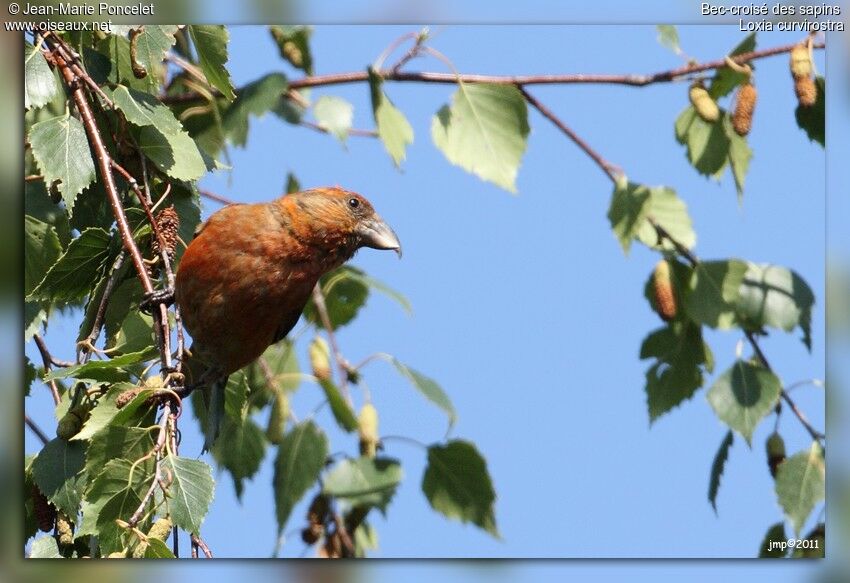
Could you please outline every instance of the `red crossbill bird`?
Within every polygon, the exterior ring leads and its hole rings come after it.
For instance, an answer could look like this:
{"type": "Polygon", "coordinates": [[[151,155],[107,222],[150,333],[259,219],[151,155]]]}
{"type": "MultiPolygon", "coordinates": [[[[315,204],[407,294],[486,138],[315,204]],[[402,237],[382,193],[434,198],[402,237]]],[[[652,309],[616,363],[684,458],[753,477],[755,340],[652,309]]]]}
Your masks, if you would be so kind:
{"type": "MultiPolygon", "coordinates": [[[[175,297],[185,327],[193,338],[190,360],[202,362],[206,369],[200,378],[188,378],[186,382],[212,386],[208,399],[219,401],[227,376],[254,361],[272,344],[282,340],[296,324],[319,278],[349,260],[361,247],[394,250],[401,256],[401,246],[397,236],[362,195],[336,187],[326,187],[289,194],[267,203],[230,205],[213,214],[199,229],[183,255],[176,274],[175,297]]],[[[191,372],[198,369],[196,362],[186,369],[191,372]]],[[[208,433],[207,446],[212,442],[208,433]]]]}

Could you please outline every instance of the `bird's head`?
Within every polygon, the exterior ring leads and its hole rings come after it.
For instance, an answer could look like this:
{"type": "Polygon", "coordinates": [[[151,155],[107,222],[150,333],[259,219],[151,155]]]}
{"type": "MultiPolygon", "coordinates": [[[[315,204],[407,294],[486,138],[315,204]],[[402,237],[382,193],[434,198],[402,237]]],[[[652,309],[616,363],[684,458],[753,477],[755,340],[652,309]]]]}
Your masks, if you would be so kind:
{"type": "Polygon", "coordinates": [[[285,195],[278,202],[291,220],[291,226],[296,237],[305,244],[315,248],[320,248],[330,253],[336,252],[349,257],[361,247],[396,251],[401,256],[401,245],[397,236],[391,227],[376,213],[369,201],[359,194],[337,187],[323,187],[285,195]]]}

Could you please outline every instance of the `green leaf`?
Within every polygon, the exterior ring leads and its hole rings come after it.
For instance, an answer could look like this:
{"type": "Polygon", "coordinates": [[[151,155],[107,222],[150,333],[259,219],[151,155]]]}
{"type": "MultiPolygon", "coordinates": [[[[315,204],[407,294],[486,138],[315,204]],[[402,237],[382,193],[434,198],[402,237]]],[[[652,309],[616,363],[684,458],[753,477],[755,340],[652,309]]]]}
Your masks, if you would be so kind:
{"type": "Polygon", "coordinates": [[[43,180],[33,180],[25,182],[24,191],[24,208],[25,214],[50,225],[55,229],[63,248],[71,241],[71,232],[68,215],[63,206],[53,199],[47,190],[43,180]]]}
{"type": "Polygon", "coordinates": [[[736,305],[739,319],[746,328],[752,331],[758,331],[765,325],[789,332],[799,326],[803,333],[803,342],[811,351],[811,314],[815,300],[813,292],[806,282],[794,271],[776,265],[748,263],[736,305]]]}
{"type": "Polygon", "coordinates": [[[271,35],[278,46],[281,57],[287,61],[294,67],[303,71],[309,75],[313,74],[313,61],[309,43],[309,39],[312,33],[312,27],[299,25],[274,25],[269,27],[271,35]]]}
{"type": "Polygon", "coordinates": [[[745,137],[739,135],[735,132],[731,122],[731,116],[727,113],[723,119],[725,130],[730,143],[728,157],[733,176],[736,186],[737,193],[740,200],[743,195],[745,180],[753,154],[749,146],[745,137]]]}
{"type": "Polygon", "coordinates": [[[163,468],[170,470],[173,480],[169,489],[169,510],[175,526],[198,535],[202,523],[209,509],[210,504],[213,498],[215,485],[210,467],[203,461],[170,455],[163,459],[163,468]]]}
{"type": "Polygon", "coordinates": [[[646,372],[646,385],[647,401],[650,423],[691,397],[703,383],[703,370],[710,370],[714,364],[710,350],[703,340],[701,327],[687,320],[678,320],[653,332],[645,338],[642,344],[640,354],[640,359],[655,358],[656,362],[646,372]]]}
{"type": "Polygon", "coordinates": [[[284,437],[279,447],[275,463],[275,471],[273,480],[278,528],[278,533],[282,532],[295,505],[318,479],[328,454],[328,441],[326,436],[312,421],[304,421],[293,427],[284,437]]]}
{"type": "Polygon", "coordinates": [[[656,25],[657,35],[657,40],[663,47],[667,48],[677,55],[682,54],[677,28],[673,25],[656,25]]]}
{"type": "Polygon", "coordinates": [[[228,377],[224,393],[224,408],[225,412],[234,423],[241,424],[246,417],[247,411],[247,402],[249,387],[245,372],[239,371],[228,377]]]}
{"type": "Polygon", "coordinates": [[[47,311],[40,303],[32,302],[26,302],[24,306],[24,339],[27,343],[38,331],[42,324],[46,322],[48,315],[47,311]]]}
{"type": "Polygon", "coordinates": [[[41,51],[28,42],[24,41],[25,66],[24,71],[24,106],[26,110],[42,107],[48,103],[57,95],[58,91],[56,80],[41,51]]]}
{"type": "Polygon", "coordinates": [[[722,475],[728,458],[729,450],[733,443],[734,439],[734,434],[730,429],[724,438],[715,456],[711,469],[708,498],[716,514],[717,510],[716,500],[720,485],[722,475]]]}
{"type": "Polygon", "coordinates": [[[730,139],[726,132],[724,119],[727,114],[721,110],[722,114],[721,118],[715,122],[707,122],[700,118],[693,106],[688,106],[677,119],[675,126],[677,139],[681,144],[686,145],[687,157],[692,166],[701,174],[705,176],[719,178],[727,162],[730,149],[730,139]]]}
{"type": "Polygon", "coordinates": [[[320,379],[319,383],[323,390],[331,408],[334,417],[339,426],[347,432],[351,432],[357,429],[358,423],[357,419],[351,407],[342,395],[331,379],[320,379]]]}
{"type": "Polygon", "coordinates": [[[799,127],[805,131],[810,140],[818,142],[821,146],[825,147],[825,101],[826,97],[825,80],[823,76],[817,76],[815,82],[817,89],[817,95],[815,103],[809,107],[798,105],[795,111],[795,118],[799,127]]]}
{"type": "Polygon", "coordinates": [[[368,69],[373,113],[379,136],[397,168],[406,157],[406,146],[413,143],[414,135],[413,130],[403,113],[394,106],[382,89],[382,79],[371,67],[368,69]]]}
{"type": "Polygon", "coordinates": [[[85,130],[82,123],[74,117],[63,115],[34,124],[30,129],[29,141],[33,155],[44,178],[46,184],[51,184],[55,181],[61,181],[58,187],[70,215],[77,195],[96,179],[95,168],[85,130]]]}
{"type": "Polygon", "coordinates": [[[273,110],[283,98],[288,86],[288,81],[282,73],[272,73],[264,76],[259,79],[248,84],[241,88],[235,100],[225,113],[223,117],[223,126],[228,137],[233,145],[244,146],[247,141],[249,122],[249,116],[261,117],[266,113],[273,110]]]}
{"type": "MultiPolygon", "coordinates": [[[[267,366],[273,383],[277,389],[291,392],[299,387],[303,379],[296,354],[292,342],[285,340],[269,347],[264,353],[262,358],[267,366]]],[[[261,367],[256,362],[248,367],[248,382],[251,389],[251,403],[256,404],[258,398],[264,395],[273,395],[273,387],[269,387],[265,374],[261,367]]]]}
{"type": "Polygon", "coordinates": [[[784,523],[780,521],[769,528],[761,544],[758,558],[783,558],[787,553],[787,549],[783,549],[779,547],[771,547],[771,543],[782,542],[788,541],[785,532],[784,523]]]}
{"type": "Polygon", "coordinates": [[[650,189],[645,186],[623,180],[616,184],[607,216],[608,216],[611,226],[625,253],[629,252],[632,241],[644,228],[649,209],[650,189]]]}
{"type": "MultiPolygon", "coordinates": [[[[708,90],[712,98],[716,100],[730,93],[739,85],[747,80],[748,76],[738,72],[727,66],[723,66],[717,70],[708,90]]],[[[745,53],[754,51],[756,47],[756,33],[751,33],[742,40],[729,54],[730,57],[745,53]]],[[[754,69],[752,62],[747,64],[754,69]]]]}
{"type": "Polygon", "coordinates": [[[377,458],[362,457],[355,459],[345,458],[330,470],[323,480],[323,492],[329,496],[342,500],[352,506],[373,506],[383,509],[388,504],[403,476],[401,466],[397,460],[386,458],[377,458]]]}
{"type": "Polygon", "coordinates": [[[266,443],[263,430],[249,417],[242,422],[237,423],[232,420],[228,420],[223,423],[221,434],[212,447],[212,453],[218,464],[226,469],[232,476],[237,497],[241,500],[244,489],[244,480],[252,478],[259,470],[265,454],[265,447],[266,443]]]}
{"type": "Polygon", "coordinates": [[[435,144],[452,164],[456,165],[486,181],[491,182],[511,192],[516,192],[515,182],[522,156],[526,148],[529,129],[527,118],[527,105],[520,91],[512,85],[472,84],[461,83],[453,96],[451,106],[443,106],[432,119],[432,138],[435,144]]]}
{"type": "MultiPolygon", "coordinates": [[[[94,433],[87,450],[85,468],[89,476],[97,476],[110,460],[121,458],[134,459],[139,459],[149,452],[154,447],[154,438],[152,432],[143,427],[130,427],[107,425],[94,433]]],[[[108,409],[108,404],[100,403],[92,412],[92,418],[100,408],[108,409]]]]}
{"type": "Polygon", "coordinates": [[[785,535],[785,524],[782,522],[778,522],[768,529],[761,543],[759,550],[759,559],[779,559],[784,558],[788,551],[779,547],[771,547],[771,543],[784,542],[789,539],[785,535]]]}
{"type": "Polygon", "coordinates": [[[67,442],[59,438],[54,438],[40,451],[32,466],[33,478],[39,489],[57,508],[69,516],[76,516],[80,503],[85,480],[80,474],[84,466],[86,448],[84,444],[79,442],[67,442]]]}
{"type": "Polygon", "coordinates": [[[786,459],[778,468],[776,476],[775,489],[779,502],[788,518],[792,522],[797,537],[807,518],[816,504],[825,499],[825,467],[822,447],[814,441],[809,449],[800,452],[786,459]]]}
{"type": "Polygon", "coordinates": [[[180,180],[192,181],[201,177],[206,172],[207,167],[194,140],[186,132],[164,134],[152,126],[146,126],[141,128],[137,139],[141,150],[158,168],[173,178],[180,180]]]}
{"type": "Polygon", "coordinates": [[[288,171],[287,175],[286,186],[285,190],[287,194],[298,192],[301,190],[301,185],[294,173],[288,171]]]}
{"type": "Polygon", "coordinates": [[[753,432],[760,421],[774,408],[780,397],[781,384],[778,378],[769,370],[739,359],[735,364],[717,379],[707,393],[708,400],[718,417],[732,429],[740,433],[750,445],[753,432]]]}
{"type": "Polygon", "coordinates": [[[154,336],[153,321],[152,317],[137,311],[130,311],[118,330],[115,336],[108,338],[107,347],[112,355],[119,355],[134,352],[144,351],[155,344],[154,336]]]}
{"type": "Polygon", "coordinates": [[[138,80],[133,73],[130,55],[130,43],[128,39],[121,36],[112,35],[96,43],[96,50],[84,46],[83,53],[88,72],[99,85],[121,84],[150,93],[154,93],[160,88],[153,74],[138,80]]]}
{"type": "Polygon", "coordinates": [[[31,546],[29,558],[38,559],[63,559],[64,557],[59,551],[56,539],[52,536],[43,536],[34,540],[31,546]]]}
{"type": "Polygon", "coordinates": [[[81,299],[91,291],[94,282],[99,280],[109,254],[110,234],[100,228],[91,228],[82,232],[79,237],[73,239],[67,249],[47,273],[42,281],[27,297],[31,300],[47,300],[69,302],[81,299]]]}
{"type": "Polygon", "coordinates": [[[100,473],[93,479],[87,491],[82,508],[83,520],[76,536],[89,535],[97,536],[102,554],[121,550],[124,546],[123,538],[127,536],[127,531],[115,523],[119,519],[127,521],[139,506],[145,491],[153,478],[154,468],[154,460],[147,460],[134,466],[130,460],[123,458],[115,458],[107,462],[100,473]]]}
{"type": "Polygon", "coordinates": [[[702,261],[693,269],[685,304],[688,315],[695,321],[714,328],[727,329],[733,326],[736,321],[735,311],[742,282],[747,271],[747,263],[737,260],[727,260],[723,261],[702,261]]]}
{"type": "Polygon", "coordinates": [[[151,359],[158,354],[157,349],[153,347],[139,352],[125,354],[109,360],[97,361],[90,361],[84,364],[53,370],[44,377],[46,381],[65,378],[72,378],[106,382],[126,380],[126,373],[125,368],[151,359]]]}
{"type": "MultiPolygon", "coordinates": [[[[108,426],[119,410],[115,404],[115,399],[120,393],[133,387],[131,383],[118,383],[111,388],[107,393],[98,399],[97,404],[92,408],[88,417],[85,421],[81,430],[70,439],[72,440],[88,440],[107,426],[108,426]]],[[[115,457],[125,457],[123,456],[112,456],[115,457]]]]}
{"type": "Polygon", "coordinates": [[[30,395],[31,386],[35,379],[38,373],[36,368],[27,356],[24,356],[24,395],[25,397],[30,395]]]}
{"type": "Polygon", "coordinates": [[[171,110],[154,97],[144,92],[122,86],[118,86],[112,93],[112,99],[115,105],[121,110],[128,122],[139,127],[152,126],[164,135],[178,134],[185,132],[182,125],[171,110]]]}
{"type": "Polygon", "coordinates": [[[172,551],[164,541],[154,538],[149,538],[144,557],[146,559],[171,559],[176,558],[172,551]]]}
{"type": "Polygon", "coordinates": [[[394,358],[391,361],[398,371],[410,381],[412,385],[430,401],[436,405],[447,414],[449,421],[449,428],[455,423],[457,416],[454,408],[448,396],[436,382],[432,379],[411,368],[394,358]]]}
{"type": "Polygon", "coordinates": [[[366,556],[366,551],[376,550],[378,547],[378,535],[376,530],[369,523],[364,520],[353,533],[353,539],[355,550],[355,557],[361,558],[366,556]]]}
{"type": "MultiPolygon", "coordinates": [[[[649,189],[649,196],[645,204],[646,219],[652,218],[659,226],[664,228],[673,238],[686,248],[691,249],[696,243],[696,237],[686,205],[676,194],[675,190],[665,187],[654,187],[649,189]]],[[[670,250],[675,250],[674,246],[669,240],[665,239],[660,244],[656,230],[650,222],[647,220],[640,223],[636,235],[639,240],[650,248],[670,250]]]]}
{"type": "MultiPolygon", "coordinates": [[[[356,269],[348,266],[344,266],[323,276],[320,280],[328,314],[332,327],[336,329],[350,323],[365,304],[369,294],[369,289],[367,284],[356,276],[356,269]]],[[[304,310],[305,318],[317,326],[323,328],[324,324],[318,314],[311,298],[304,310]]]]}
{"type": "Polygon", "coordinates": [[[46,274],[58,259],[62,252],[62,248],[55,229],[50,225],[27,215],[25,219],[24,256],[24,294],[29,295],[43,279],[46,274]]]}
{"type": "Polygon", "coordinates": [[[153,74],[156,68],[161,65],[166,54],[175,43],[175,33],[179,30],[177,25],[161,25],[145,24],[136,38],[136,61],[145,68],[149,75],[153,74]]]}
{"type": "Polygon", "coordinates": [[[386,284],[367,275],[361,270],[350,266],[346,266],[340,269],[345,269],[348,276],[366,285],[371,289],[382,293],[400,305],[408,314],[412,314],[412,306],[408,298],[398,291],[392,288],[386,284]]]}
{"type": "Polygon", "coordinates": [[[453,440],[444,445],[436,444],[428,447],[428,464],[423,477],[422,490],[433,508],[447,517],[473,523],[495,537],[500,538],[496,525],[494,510],[496,495],[489,476],[484,458],[480,455],[472,443],[460,440],[453,440]]]}
{"type": "Polygon", "coordinates": [[[353,105],[347,101],[341,98],[332,96],[322,96],[316,102],[313,107],[314,115],[320,127],[326,130],[336,137],[340,142],[345,143],[352,125],[353,117],[353,105]]]}
{"type": "Polygon", "coordinates": [[[230,75],[225,66],[228,60],[227,44],[229,39],[229,34],[225,26],[219,25],[190,25],[188,28],[198,56],[200,66],[209,83],[220,91],[229,100],[233,100],[235,96],[230,75]]]}

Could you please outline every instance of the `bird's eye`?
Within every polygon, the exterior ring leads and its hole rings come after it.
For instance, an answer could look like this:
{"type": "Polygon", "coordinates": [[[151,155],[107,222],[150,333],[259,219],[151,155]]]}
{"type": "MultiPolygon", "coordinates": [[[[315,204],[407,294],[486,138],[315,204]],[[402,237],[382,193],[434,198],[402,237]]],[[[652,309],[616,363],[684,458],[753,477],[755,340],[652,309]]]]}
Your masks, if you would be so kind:
{"type": "Polygon", "coordinates": [[[348,201],[349,206],[354,209],[358,208],[360,205],[360,201],[356,198],[351,197],[348,201]]]}

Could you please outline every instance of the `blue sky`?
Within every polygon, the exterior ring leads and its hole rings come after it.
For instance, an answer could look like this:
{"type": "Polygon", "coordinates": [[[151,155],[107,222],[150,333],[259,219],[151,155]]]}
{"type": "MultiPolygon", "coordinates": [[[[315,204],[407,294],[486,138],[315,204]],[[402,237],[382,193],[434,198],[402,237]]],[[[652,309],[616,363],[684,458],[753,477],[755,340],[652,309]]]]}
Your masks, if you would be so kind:
{"type": "MultiPolygon", "coordinates": [[[[474,528],[447,521],[429,508],[419,488],[425,452],[406,444],[388,441],[386,454],[401,458],[406,475],[386,519],[374,519],[381,540],[377,556],[646,557],[752,557],[765,531],[780,518],[762,448],[772,420],[758,429],[752,450],[737,438],[723,481],[716,516],[706,499],[710,463],[725,432],[700,391],[691,401],[649,427],[642,381],[648,364],[636,358],[642,338],[661,324],[642,296],[643,284],[658,256],[638,246],[625,258],[605,218],[612,188],[608,180],[571,142],[533,111],[529,114],[532,132],[513,196],[450,165],[430,141],[430,116],[451,97],[452,87],[388,83],[384,89],[412,123],[416,138],[401,172],[397,172],[378,141],[351,137],[345,150],[330,137],[287,125],[272,116],[253,121],[246,150],[231,150],[233,170],[206,178],[201,185],[238,201],[268,200],[282,191],[287,171],[294,171],[304,186],[339,184],[365,194],[395,229],[404,244],[404,259],[365,249],[352,262],[407,295],[415,308],[412,318],[384,297],[374,295],[357,321],[338,334],[343,353],[354,362],[375,351],[385,351],[438,380],[451,397],[460,417],[451,435],[474,441],[487,459],[498,495],[496,516],[504,541],[496,541],[474,528]]],[[[814,350],[808,354],[796,334],[774,334],[763,346],[784,382],[824,376],[824,153],[797,128],[793,118],[795,102],[784,56],[758,62],[756,79],[761,97],[750,142],[755,152],[741,206],[728,174],[719,184],[696,175],[673,136],[673,122],[686,104],[687,84],[669,84],[640,89],[621,87],[538,87],[530,90],[634,181],[672,186],[687,203],[698,234],[697,253],[703,258],[737,257],[793,267],[809,282],[819,300],[814,317],[814,350]]],[[[596,72],[647,73],[679,66],[682,60],[656,44],[654,27],[437,27],[432,43],[465,72],[498,73],[596,72]]],[[[203,533],[218,556],[269,556],[275,535],[270,455],[239,505],[228,477],[222,475],[203,533]]],[[[366,369],[365,379],[381,415],[381,433],[406,435],[427,443],[442,439],[446,419],[382,364],[366,369]]],[[[321,26],[314,31],[313,48],[317,73],[364,69],[395,36],[415,28],[321,26]]],[[[237,86],[285,67],[264,28],[233,27],[229,68],[237,86]]],[[[744,38],[736,27],[680,27],[683,50],[700,60],[719,58],[744,38]]],[[[353,84],[315,91],[312,96],[337,95],[354,103],[356,127],[372,127],[367,87],[353,84]]],[[[738,334],[708,333],[720,373],[732,363],[738,334]]],[[[69,356],[74,319],[56,322],[48,338],[59,357],[69,356]]],[[[822,395],[807,387],[794,394],[816,426],[823,427],[822,395]]],[[[37,391],[27,410],[45,427],[51,426],[48,395],[37,391]]],[[[807,446],[806,436],[788,415],[781,424],[792,451],[807,446]]],[[[294,405],[301,415],[321,401],[316,386],[302,386],[294,405]]],[[[760,48],[798,41],[800,36],[774,33],[759,35],[760,48]]],[[[356,449],[352,439],[331,430],[332,451],[356,449]]],[[[198,435],[184,429],[184,456],[201,450],[198,435]]],[[[300,555],[304,548],[296,534],[284,545],[284,556],[300,555]]],[[[412,62],[410,68],[444,71],[439,61],[412,62]]],[[[299,525],[304,510],[298,507],[287,530],[299,525]]],[[[318,419],[328,429],[333,424],[326,410],[318,419]]],[[[205,216],[219,207],[205,201],[205,216]]],[[[38,445],[28,436],[27,452],[38,445]]]]}

